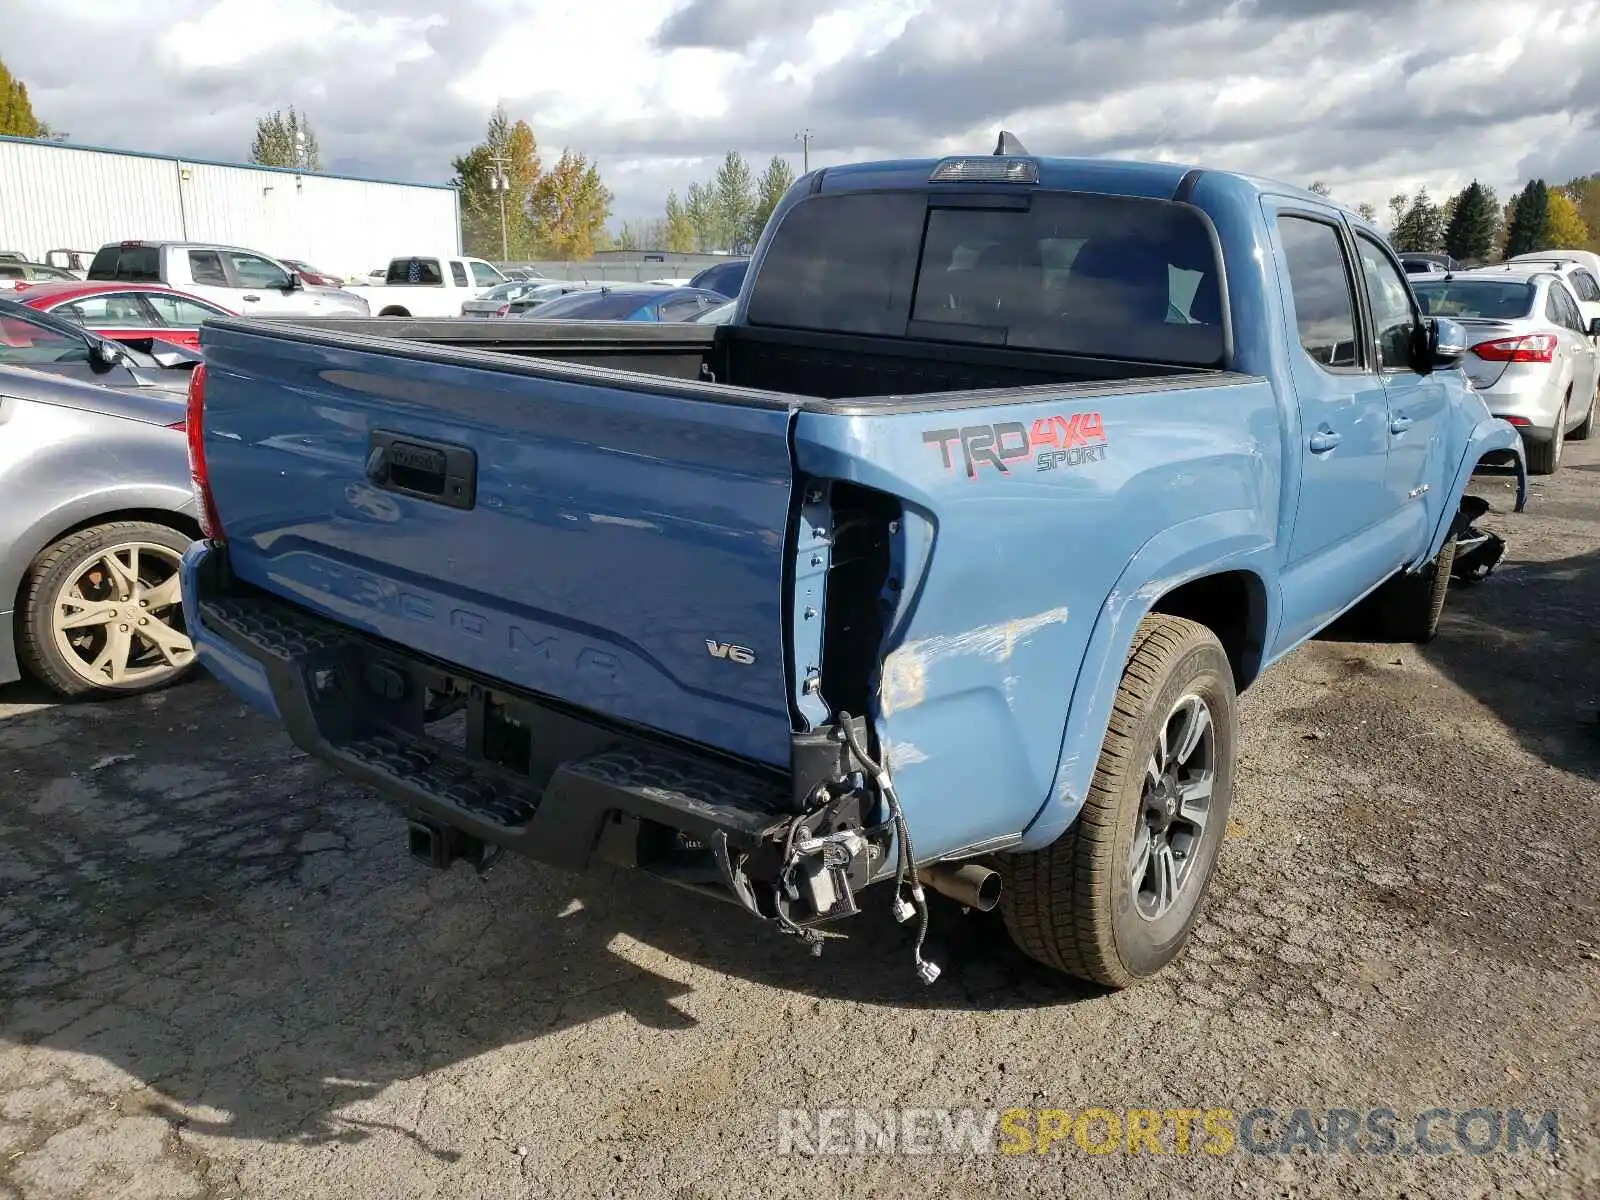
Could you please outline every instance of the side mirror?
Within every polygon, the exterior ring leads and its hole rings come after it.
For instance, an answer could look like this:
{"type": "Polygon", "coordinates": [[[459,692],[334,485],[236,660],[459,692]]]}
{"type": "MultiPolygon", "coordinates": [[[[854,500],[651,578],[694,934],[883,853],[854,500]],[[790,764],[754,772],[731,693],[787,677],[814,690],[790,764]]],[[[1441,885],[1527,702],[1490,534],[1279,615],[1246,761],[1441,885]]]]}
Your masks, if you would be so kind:
{"type": "Polygon", "coordinates": [[[1455,321],[1445,318],[1437,317],[1429,319],[1429,348],[1432,365],[1436,368],[1447,368],[1457,365],[1470,348],[1466,329],[1455,321]]]}
{"type": "Polygon", "coordinates": [[[287,292],[291,292],[303,289],[304,284],[299,273],[291,270],[288,274],[287,280],[283,290],[287,292]]]}
{"type": "Polygon", "coordinates": [[[122,347],[111,341],[97,338],[92,345],[92,353],[96,362],[106,367],[113,367],[125,359],[125,353],[122,347]]]}

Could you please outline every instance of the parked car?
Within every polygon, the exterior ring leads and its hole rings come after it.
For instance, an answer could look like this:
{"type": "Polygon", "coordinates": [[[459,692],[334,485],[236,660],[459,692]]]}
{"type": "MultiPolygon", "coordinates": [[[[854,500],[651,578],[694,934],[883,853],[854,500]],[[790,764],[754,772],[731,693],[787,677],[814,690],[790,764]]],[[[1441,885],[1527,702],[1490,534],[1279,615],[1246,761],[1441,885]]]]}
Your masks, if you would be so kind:
{"type": "Polygon", "coordinates": [[[1559,469],[1565,439],[1586,440],[1595,428],[1596,393],[1600,390],[1600,354],[1593,339],[1600,335],[1600,315],[1587,323],[1580,314],[1577,297],[1559,273],[1541,270],[1537,264],[1521,264],[1414,282],[1412,286],[1425,313],[1448,318],[1467,330],[1468,349],[1463,358],[1464,369],[1491,412],[1518,428],[1525,444],[1530,472],[1547,476],[1559,469]]]}
{"type": "Polygon", "coordinates": [[[1439,252],[1404,252],[1397,255],[1407,274],[1416,275],[1439,271],[1454,272],[1462,269],[1464,265],[1447,253],[1439,252]]]}
{"type": "Polygon", "coordinates": [[[183,393],[188,387],[188,372],[202,357],[195,349],[157,340],[143,350],[114,341],[61,315],[39,311],[12,299],[0,299],[0,366],[16,366],[120,389],[183,393]]]}
{"type": "Polygon", "coordinates": [[[53,313],[77,323],[105,337],[140,347],[156,340],[193,347],[199,344],[199,327],[209,318],[236,315],[210,302],[159,285],[77,282],[34,284],[16,294],[15,300],[39,311],[53,313]]]}
{"type": "Polygon", "coordinates": [[[117,364],[101,361],[85,348],[86,332],[29,309],[0,302],[0,501],[0,644],[0,685],[28,672],[60,695],[129,694],[170,684],[191,669],[196,658],[183,623],[178,569],[181,556],[199,530],[187,462],[183,389],[153,386],[146,377],[152,368],[124,349],[117,364]]]}
{"type": "Polygon", "coordinates": [[[202,659],[324,764],[397,800],[413,852],[439,867],[508,847],[570,869],[614,861],[724,900],[815,947],[881,883],[896,917],[917,919],[914,966],[928,982],[926,887],[1002,913],[1013,940],[1044,964],[1118,988],[1153,976],[1186,944],[1224,840],[1239,750],[1237,693],[1320,628],[1361,606],[1381,636],[1425,642],[1437,632],[1458,535],[1483,507],[1464,487],[1482,461],[1522,462],[1518,431],[1492,415],[1460,370],[1463,328],[1422,314],[1380,230],[1306,190],[1180,165],[1037,158],[1017,153],[836,168],[800,179],[774,212],[735,320],[722,325],[530,321],[386,343],[376,320],[315,331],[217,320],[201,334],[209,364],[190,393],[196,476],[211,537],[185,559],[185,609],[202,659]],[[465,710],[466,740],[438,723],[465,710]]]}
{"type": "Polygon", "coordinates": [[[687,322],[724,302],[724,297],[712,292],[688,288],[666,288],[645,284],[631,285],[605,285],[547,301],[523,315],[526,319],[673,322],[687,322]]]}
{"type": "Polygon", "coordinates": [[[734,298],[738,296],[748,271],[750,259],[744,258],[715,264],[700,271],[690,281],[691,286],[716,292],[728,298],[734,298]]]}
{"type": "Polygon", "coordinates": [[[77,278],[69,271],[44,264],[25,261],[6,260],[0,262],[0,288],[9,283],[13,290],[20,290],[38,282],[73,281],[77,278]]]}
{"type": "Polygon", "coordinates": [[[348,290],[307,284],[294,270],[279,261],[253,251],[216,244],[135,240],[108,244],[96,253],[88,274],[89,281],[161,284],[236,312],[254,316],[364,316],[370,313],[365,301],[348,290]]]}
{"type": "Polygon", "coordinates": [[[305,284],[315,286],[341,288],[345,285],[342,277],[315,267],[305,261],[287,258],[283,258],[278,260],[291,270],[297,273],[305,284]]]}
{"type": "Polygon", "coordinates": [[[393,259],[387,268],[382,283],[351,285],[355,291],[366,298],[372,311],[378,316],[419,317],[454,317],[460,315],[463,303],[480,297],[508,281],[492,264],[477,258],[442,255],[410,255],[393,259]]]}
{"type": "Polygon", "coordinates": [[[553,284],[544,280],[510,281],[490,289],[480,297],[469,299],[462,303],[460,315],[464,317],[504,317],[525,311],[543,301],[587,285],[575,283],[569,285],[553,284]]]}
{"type": "Polygon", "coordinates": [[[95,251],[60,248],[49,250],[46,254],[44,260],[46,264],[55,268],[68,271],[75,279],[85,279],[95,251]]]}

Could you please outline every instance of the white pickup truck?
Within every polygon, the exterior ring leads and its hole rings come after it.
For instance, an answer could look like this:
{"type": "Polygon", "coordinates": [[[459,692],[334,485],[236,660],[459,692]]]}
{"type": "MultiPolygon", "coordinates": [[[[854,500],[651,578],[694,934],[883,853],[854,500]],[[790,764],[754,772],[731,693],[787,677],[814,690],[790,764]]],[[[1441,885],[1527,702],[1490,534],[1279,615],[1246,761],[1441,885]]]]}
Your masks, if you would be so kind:
{"type": "Polygon", "coordinates": [[[344,317],[371,315],[365,301],[345,289],[308,284],[282,262],[254,251],[219,244],[132,240],[106,244],[95,253],[87,273],[88,281],[107,282],[159,283],[219,305],[235,313],[262,317],[293,315],[344,317]]]}
{"type": "Polygon", "coordinates": [[[412,255],[391,259],[382,283],[351,285],[350,290],[366,299],[373,314],[379,316],[442,318],[460,316],[464,302],[478,298],[490,289],[506,282],[506,277],[489,262],[476,258],[441,255],[412,255]]]}

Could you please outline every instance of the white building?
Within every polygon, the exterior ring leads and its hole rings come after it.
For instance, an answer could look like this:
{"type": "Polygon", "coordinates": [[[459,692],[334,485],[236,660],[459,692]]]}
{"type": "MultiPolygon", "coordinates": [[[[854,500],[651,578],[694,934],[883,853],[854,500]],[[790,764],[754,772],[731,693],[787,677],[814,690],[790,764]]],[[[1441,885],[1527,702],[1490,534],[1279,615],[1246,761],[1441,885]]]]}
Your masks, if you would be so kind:
{"type": "Polygon", "coordinates": [[[85,147],[0,136],[0,250],[17,250],[40,262],[51,249],[92,251],[111,241],[150,239],[219,242],[307,262],[333,273],[359,277],[403,253],[460,246],[459,196],[451,186],[402,183],[85,147]]]}

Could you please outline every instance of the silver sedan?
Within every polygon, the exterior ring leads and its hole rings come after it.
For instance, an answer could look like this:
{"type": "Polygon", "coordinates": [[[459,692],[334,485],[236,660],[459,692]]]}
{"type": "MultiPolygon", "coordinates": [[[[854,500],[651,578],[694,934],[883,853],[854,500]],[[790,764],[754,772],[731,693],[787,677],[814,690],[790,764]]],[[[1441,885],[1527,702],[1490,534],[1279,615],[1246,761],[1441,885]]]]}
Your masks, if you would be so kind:
{"type": "Polygon", "coordinates": [[[1593,432],[1600,381],[1600,354],[1593,339],[1600,331],[1600,322],[1585,322],[1573,291],[1559,275],[1533,267],[1512,266],[1411,280],[1424,313],[1457,321],[1468,333],[1471,347],[1461,364],[1494,415],[1520,428],[1531,473],[1549,475],[1559,468],[1565,438],[1586,439],[1593,432]]]}
{"type": "Polygon", "coordinates": [[[130,694],[171,683],[194,666],[194,651],[184,631],[178,573],[179,558],[200,529],[188,475],[184,391],[195,354],[151,358],[104,341],[79,326],[0,300],[0,491],[0,614],[0,685],[28,672],[59,694],[130,694]]]}

